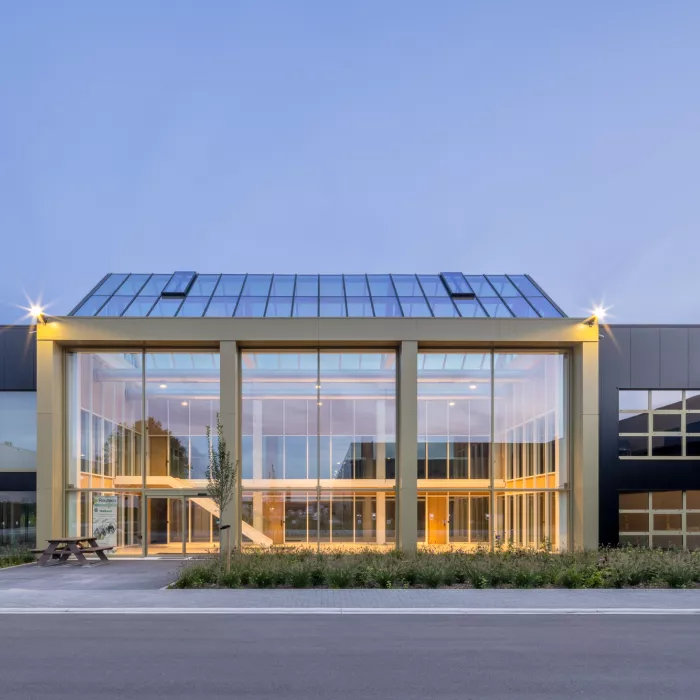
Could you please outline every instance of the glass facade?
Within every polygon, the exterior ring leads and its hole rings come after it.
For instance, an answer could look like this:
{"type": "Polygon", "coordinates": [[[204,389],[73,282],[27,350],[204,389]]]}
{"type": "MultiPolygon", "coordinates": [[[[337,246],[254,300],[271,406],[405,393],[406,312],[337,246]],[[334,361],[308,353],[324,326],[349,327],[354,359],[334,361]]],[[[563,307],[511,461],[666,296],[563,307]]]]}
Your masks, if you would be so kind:
{"type": "Polygon", "coordinates": [[[192,316],[252,318],[271,317],[492,317],[555,318],[565,316],[527,275],[465,275],[459,272],[423,275],[409,274],[343,275],[197,274],[193,272],[176,272],[172,275],[112,274],[71,313],[76,316],[132,316],[153,317],[192,316]]]}
{"type": "Polygon", "coordinates": [[[36,538],[36,492],[8,491],[0,491],[0,547],[27,546],[34,547],[36,538]]]}
{"type": "Polygon", "coordinates": [[[36,467],[36,394],[30,391],[18,392],[2,391],[0,395],[0,471],[34,471],[36,467]]]}

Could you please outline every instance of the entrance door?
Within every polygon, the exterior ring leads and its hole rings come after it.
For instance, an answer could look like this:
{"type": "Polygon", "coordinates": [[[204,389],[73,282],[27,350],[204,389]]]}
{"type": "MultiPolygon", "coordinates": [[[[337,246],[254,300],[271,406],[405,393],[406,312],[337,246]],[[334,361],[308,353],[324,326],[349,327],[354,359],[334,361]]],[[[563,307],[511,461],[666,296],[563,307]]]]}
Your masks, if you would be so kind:
{"type": "Polygon", "coordinates": [[[271,538],[273,544],[284,544],[284,521],[285,517],[284,504],[284,500],[283,495],[273,494],[263,496],[263,530],[264,534],[271,538]]]}
{"type": "Polygon", "coordinates": [[[180,496],[175,497],[147,496],[147,553],[151,555],[166,555],[170,554],[183,555],[185,551],[185,542],[187,526],[187,514],[184,497],[180,496]]]}
{"type": "Polygon", "coordinates": [[[447,544],[447,529],[448,523],[447,494],[440,494],[438,495],[429,495],[427,498],[427,513],[428,545],[442,545],[447,544]]]}

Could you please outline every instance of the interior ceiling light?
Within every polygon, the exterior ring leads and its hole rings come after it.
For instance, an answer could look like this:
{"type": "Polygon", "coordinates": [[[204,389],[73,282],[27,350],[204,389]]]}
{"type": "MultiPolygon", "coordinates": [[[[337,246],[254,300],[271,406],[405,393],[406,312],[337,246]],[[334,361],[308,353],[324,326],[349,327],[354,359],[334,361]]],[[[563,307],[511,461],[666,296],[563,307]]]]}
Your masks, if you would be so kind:
{"type": "Polygon", "coordinates": [[[476,384],[473,384],[469,385],[469,387],[471,390],[475,390],[477,389],[477,385],[476,384]]]}
{"type": "Polygon", "coordinates": [[[160,388],[162,389],[166,389],[167,388],[167,384],[160,384],[160,388]]]}

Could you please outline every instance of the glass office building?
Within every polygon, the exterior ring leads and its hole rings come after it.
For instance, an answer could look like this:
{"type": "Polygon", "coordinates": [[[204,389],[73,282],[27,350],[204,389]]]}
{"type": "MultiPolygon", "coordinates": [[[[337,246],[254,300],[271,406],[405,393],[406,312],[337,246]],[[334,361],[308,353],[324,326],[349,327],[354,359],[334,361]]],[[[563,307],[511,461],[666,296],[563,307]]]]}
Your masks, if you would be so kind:
{"type": "Polygon", "coordinates": [[[566,316],[527,275],[467,275],[460,273],[413,275],[217,275],[177,272],[173,274],[112,274],[103,279],[68,317],[50,318],[38,328],[38,537],[94,534],[121,554],[140,556],[207,552],[218,548],[220,524],[230,524],[235,547],[382,548],[490,548],[508,545],[562,548],[597,545],[597,327],[566,316]],[[210,451],[207,430],[215,432],[218,417],[240,474],[232,506],[221,514],[206,491],[210,451]]]}

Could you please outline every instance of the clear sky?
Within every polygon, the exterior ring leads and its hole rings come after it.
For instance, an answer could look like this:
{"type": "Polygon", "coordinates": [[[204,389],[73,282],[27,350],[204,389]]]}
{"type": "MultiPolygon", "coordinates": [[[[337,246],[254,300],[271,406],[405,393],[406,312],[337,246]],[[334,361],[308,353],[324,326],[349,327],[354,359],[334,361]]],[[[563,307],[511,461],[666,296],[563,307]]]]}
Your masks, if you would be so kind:
{"type": "Polygon", "coordinates": [[[50,313],[66,313],[106,272],[194,270],[201,272],[529,272],[570,315],[582,315],[596,302],[605,301],[617,322],[700,322],[700,1],[590,0],[586,2],[473,0],[163,1],[73,2],[3,2],[0,8],[0,323],[17,321],[26,296],[51,302],[50,313]]]}

